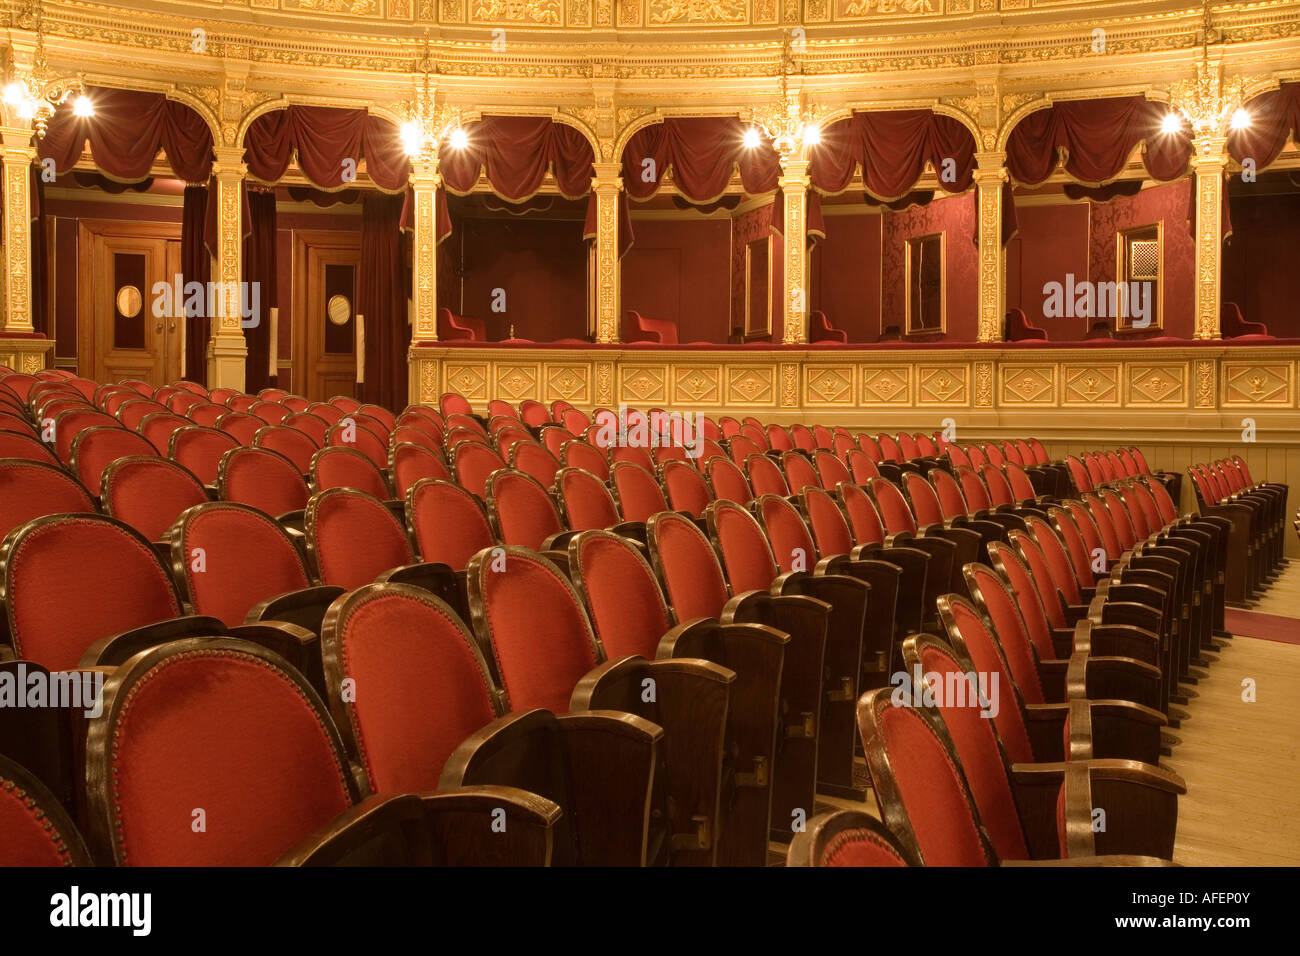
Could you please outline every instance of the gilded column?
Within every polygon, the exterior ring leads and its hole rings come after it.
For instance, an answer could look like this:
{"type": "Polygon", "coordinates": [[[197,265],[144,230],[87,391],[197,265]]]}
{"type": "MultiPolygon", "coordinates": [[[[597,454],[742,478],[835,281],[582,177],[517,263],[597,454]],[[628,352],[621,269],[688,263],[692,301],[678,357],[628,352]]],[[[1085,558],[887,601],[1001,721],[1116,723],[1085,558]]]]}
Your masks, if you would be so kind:
{"type": "Polygon", "coordinates": [[[34,331],[31,307],[31,221],[30,184],[31,167],[36,155],[31,130],[6,126],[1,130],[4,207],[4,244],[3,313],[0,318],[5,333],[30,333],[34,331]]]}
{"type": "Polygon", "coordinates": [[[1005,297],[1005,248],[1002,241],[1003,221],[1002,209],[1003,189],[1010,189],[1003,151],[976,154],[978,167],[974,172],[977,194],[979,276],[978,281],[978,340],[982,342],[1001,342],[1004,338],[1005,297]]]}
{"type": "Polygon", "coordinates": [[[411,182],[414,208],[411,307],[412,340],[408,354],[408,401],[417,404],[436,404],[438,391],[438,362],[422,354],[421,343],[437,341],[437,191],[441,182],[436,148],[430,148],[412,160],[411,182]]]}
{"type": "Polygon", "coordinates": [[[621,272],[619,256],[619,202],[622,191],[621,164],[616,162],[599,162],[594,164],[595,176],[591,184],[597,200],[596,249],[596,342],[601,343],[617,343],[619,339],[621,308],[621,272]]]}
{"type": "Polygon", "coordinates": [[[783,151],[781,158],[782,175],[778,182],[782,191],[784,209],[783,214],[784,344],[806,343],[808,339],[808,318],[807,221],[808,161],[804,155],[795,155],[793,151],[783,151]]]}
{"type": "Polygon", "coordinates": [[[1221,338],[1220,322],[1222,242],[1222,207],[1225,171],[1227,162],[1226,137],[1215,134],[1194,136],[1195,153],[1192,162],[1196,177],[1195,322],[1195,338],[1209,340],[1221,338]]]}
{"type": "Polygon", "coordinates": [[[413,318],[412,329],[412,343],[437,340],[436,316],[437,302],[437,281],[436,272],[437,244],[436,194],[440,181],[437,156],[435,152],[430,156],[413,162],[410,180],[412,186],[414,209],[412,301],[413,318]]]}
{"type": "Polygon", "coordinates": [[[210,317],[211,330],[206,353],[208,386],[244,389],[247,348],[241,327],[242,301],[251,301],[251,297],[242,292],[242,228],[241,199],[246,168],[243,162],[243,147],[215,147],[216,162],[213,167],[218,215],[217,253],[213,271],[217,294],[216,314],[210,317]]]}

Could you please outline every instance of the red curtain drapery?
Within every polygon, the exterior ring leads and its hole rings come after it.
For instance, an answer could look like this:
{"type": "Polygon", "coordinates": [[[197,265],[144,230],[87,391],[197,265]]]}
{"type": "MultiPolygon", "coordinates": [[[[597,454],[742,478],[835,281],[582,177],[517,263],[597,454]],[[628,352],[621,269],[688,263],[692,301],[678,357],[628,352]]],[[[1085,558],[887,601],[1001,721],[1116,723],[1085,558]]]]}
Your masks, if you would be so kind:
{"type": "Polygon", "coordinates": [[[670,167],[674,184],[681,195],[694,204],[706,205],[716,202],[724,193],[735,171],[739,172],[745,192],[756,196],[777,191],[781,171],[778,157],[768,138],[755,148],[744,147],[744,135],[749,126],[736,117],[669,118],[661,123],[645,127],[631,137],[622,155],[622,175],[625,192],[635,200],[644,201],[657,194],[670,167]]]}
{"type": "Polygon", "coordinates": [[[40,159],[53,159],[56,171],[70,171],[79,159],[87,142],[97,168],[110,178],[124,182],[138,181],[148,176],[158,152],[163,151],[173,172],[186,183],[200,183],[209,179],[213,161],[211,131],[204,120],[186,105],[169,100],[161,93],[91,87],[86,90],[94,105],[94,117],[84,118],[75,116],[70,103],[60,107],[51,119],[46,133],[36,145],[40,159]]]}
{"type": "Polygon", "coordinates": [[[1285,147],[1289,137],[1293,134],[1300,140],[1300,83],[1284,83],[1277,89],[1264,92],[1247,103],[1246,108],[1251,115],[1250,125],[1244,129],[1231,131],[1228,136],[1228,153],[1238,163],[1252,159],[1258,172],[1275,161],[1285,147]]]}
{"type": "Polygon", "coordinates": [[[407,367],[406,354],[410,339],[407,321],[407,298],[411,285],[407,272],[403,236],[399,226],[403,203],[401,196],[372,194],[363,199],[356,311],[364,316],[366,345],[365,381],[359,388],[360,399],[397,411],[407,404],[407,367]]]}
{"type": "Polygon", "coordinates": [[[581,198],[590,192],[593,171],[594,153],[586,137],[576,129],[544,117],[488,116],[464,127],[468,143],[459,149],[444,141],[439,152],[439,167],[445,189],[457,195],[467,195],[484,172],[496,195],[512,203],[524,202],[538,192],[549,172],[553,175],[560,194],[569,200],[581,198]]]}
{"type": "Polygon", "coordinates": [[[963,193],[973,182],[975,142],[969,131],[958,120],[926,110],[895,110],[891,111],[858,112],[823,129],[820,143],[809,154],[809,173],[813,189],[823,195],[835,195],[850,189],[856,168],[861,167],[863,189],[876,200],[885,203],[899,201],[910,193],[929,162],[938,176],[940,188],[949,193],[963,193]]]}
{"type": "Polygon", "coordinates": [[[397,129],[391,122],[358,109],[295,105],[257,117],[250,126],[245,136],[245,158],[250,176],[269,184],[279,182],[294,159],[308,180],[318,188],[329,191],[350,188],[361,159],[372,183],[382,192],[399,193],[406,189],[409,176],[409,163],[397,129]]]}
{"type": "MultiPolygon", "coordinates": [[[[270,343],[269,310],[277,305],[277,218],[276,197],[273,191],[264,188],[246,190],[246,199],[252,228],[243,243],[243,280],[250,289],[257,288],[258,311],[245,321],[253,323],[243,329],[247,347],[246,378],[245,390],[253,394],[272,384],[268,366],[270,343]]],[[[245,298],[252,305],[251,294],[245,298]]]]}
{"type": "Polygon", "coordinates": [[[1135,148],[1143,146],[1142,160],[1148,174],[1158,182],[1172,181],[1186,174],[1192,151],[1191,136],[1185,128],[1173,133],[1162,132],[1162,121],[1169,108],[1164,104],[1151,101],[1139,96],[1061,102],[1028,115],[1013,129],[1007,144],[1007,168],[1014,184],[1033,186],[1044,182],[1061,163],[1067,175],[1085,186],[1102,187],[1116,178],[1123,170],[1135,148]]]}
{"type": "MultiPolygon", "coordinates": [[[[205,288],[210,279],[211,258],[204,241],[210,192],[209,187],[202,185],[187,185],[184,192],[182,216],[181,265],[183,283],[198,282],[205,288]]],[[[185,324],[185,378],[206,386],[206,344],[209,333],[209,319],[202,315],[186,316],[182,320],[185,324]]]]}

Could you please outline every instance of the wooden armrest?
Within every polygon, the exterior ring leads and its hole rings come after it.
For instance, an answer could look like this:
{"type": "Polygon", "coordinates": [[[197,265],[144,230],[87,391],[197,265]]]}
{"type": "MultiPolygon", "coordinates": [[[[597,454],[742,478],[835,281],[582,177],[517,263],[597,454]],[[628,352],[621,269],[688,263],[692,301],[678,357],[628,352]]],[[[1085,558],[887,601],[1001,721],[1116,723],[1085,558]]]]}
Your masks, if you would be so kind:
{"type": "Polygon", "coordinates": [[[553,849],[554,831],[563,811],[556,803],[537,794],[511,787],[489,785],[420,794],[426,816],[435,865],[463,866],[550,866],[553,849]]]}
{"type": "Polygon", "coordinates": [[[328,699],[324,675],[320,640],[318,634],[288,622],[276,621],[266,621],[240,625],[228,630],[230,635],[253,642],[280,655],[302,674],[322,696],[322,700],[328,699]]]}
{"type": "Polygon", "coordinates": [[[1132,701],[1158,710],[1162,706],[1161,691],[1161,672],[1159,668],[1131,658],[1090,656],[1077,651],[1068,663],[1064,699],[1119,700],[1132,701]]]}
{"type": "Polygon", "coordinates": [[[419,797],[413,794],[373,795],[354,806],[299,842],[275,861],[274,866],[427,866],[433,862],[424,808],[419,797]]]}
{"type": "Polygon", "coordinates": [[[343,588],[336,586],[319,585],[274,596],[258,603],[251,608],[244,619],[246,624],[272,620],[289,622],[319,634],[325,614],[332,603],[345,593],[343,588]]]}
{"type": "Polygon", "coordinates": [[[116,634],[103,637],[93,643],[81,656],[77,667],[118,666],[140,651],[171,641],[189,637],[222,636],[227,635],[227,629],[218,619],[206,616],[190,615],[132,629],[116,634]]]}

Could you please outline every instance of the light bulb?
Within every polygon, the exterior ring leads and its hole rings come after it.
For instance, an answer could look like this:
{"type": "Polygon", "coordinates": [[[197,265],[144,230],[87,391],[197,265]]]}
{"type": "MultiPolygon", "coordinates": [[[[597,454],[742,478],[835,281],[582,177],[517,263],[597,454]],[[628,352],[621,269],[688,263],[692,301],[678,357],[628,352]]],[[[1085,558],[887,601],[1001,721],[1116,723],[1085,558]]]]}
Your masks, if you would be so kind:
{"type": "Polygon", "coordinates": [[[423,138],[418,124],[414,121],[408,121],[401,126],[400,135],[404,150],[409,155],[417,155],[421,150],[423,138]]]}
{"type": "Polygon", "coordinates": [[[755,148],[759,146],[761,141],[760,133],[756,127],[750,127],[745,131],[744,136],[743,143],[746,148],[755,148]]]}
{"type": "Polygon", "coordinates": [[[453,148],[458,149],[462,149],[466,147],[468,143],[468,138],[467,134],[463,129],[458,127],[451,132],[450,139],[450,143],[453,148]]]}
{"type": "Polygon", "coordinates": [[[4,89],[3,95],[3,99],[5,103],[11,106],[15,106],[21,103],[25,96],[25,89],[21,83],[15,81],[7,84],[4,89]]]}
{"type": "Polygon", "coordinates": [[[73,111],[75,116],[83,118],[94,116],[94,107],[92,102],[88,96],[82,94],[77,97],[74,102],[73,111]]]}
{"type": "Polygon", "coordinates": [[[815,124],[806,124],[803,130],[803,139],[806,144],[811,145],[816,145],[820,143],[821,134],[819,126],[815,124]]]}
{"type": "Polygon", "coordinates": [[[1231,119],[1231,128],[1234,130],[1240,130],[1248,128],[1251,124],[1252,118],[1249,112],[1243,108],[1238,108],[1234,113],[1231,119]]]}
{"type": "Polygon", "coordinates": [[[1162,120],[1161,127],[1163,133],[1170,134],[1180,132],[1183,128],[1183,121],[1181,115],[1176,112],[1172,111],[1165,114],[1162,120]]]}

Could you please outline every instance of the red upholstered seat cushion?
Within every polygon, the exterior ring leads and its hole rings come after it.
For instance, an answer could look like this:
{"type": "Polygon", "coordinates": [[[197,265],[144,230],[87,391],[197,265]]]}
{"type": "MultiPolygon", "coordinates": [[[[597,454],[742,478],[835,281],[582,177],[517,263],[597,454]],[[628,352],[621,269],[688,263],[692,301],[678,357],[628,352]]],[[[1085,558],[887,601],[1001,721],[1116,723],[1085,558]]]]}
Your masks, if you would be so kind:
{"type": "Polygon", "coordinates": [[[633,545],[613,535],[599,534],[584,536],[579,541],[578,564],[594,628],[609,658],[616,660],[635,653],[653,661],[659,641],[671,626],[664,600],[652,570],[633,545]]]}
{"type": "Polygon", "coordinates": [[[428,562],[440,562],[456,570],[464,570],[472,556],[485,547],[490,547],[496,542],[481,503],[464,489],[450,482],[436,479],[427,479],[417,483],[408,494],[406,504],[406,518],[413,530],[422,560],[428,562]]]}
{"type": "Polygon", "coordinates": [[[0,835],[0,867],[29,867],[70,866],[71,860],[67,847],[31,795],[0,772],[0,835]]]}
{"type": "Polygon", "coordinates": [[[221,496],[224,500],[246,504],[274,517],[304,508],[309,496],[307,484],[296,466],[282,455],[264,448],[240,447],[227,453],[222,461],[218,482],[221,496]]]}
{"type": "Polygon", "coordinates": [[[856,544],[878,544],[883,543],[885,536],[884,524],[875,505],[861,487],[854,484],[842,483],[839,488],[856,544]]]}
{"type": "Polygon", "coordinates": [[[316,494],[309,502],[306,519],[309,545],[312,549],[322,583],[340,586],[349,590],[371,582],[384,571],[412,563],[413,555],[403,527],[384,504],[371,496],[346,489],[333,489],[316,494]]]}
{"type": "Polygon", "coordinates": [[[877,478],[870,482],[869,489],[874,498],[885,527],[891,534],[901,532],[915,532],[917,528],[916,522],[900,490],[885,478],[877,478]]]}
{"type": "Polygon", "coordinates": [[[611,469],[611,473],[623,520],[647,522],[652,515],[669,509],[662,490],[651,472],[634,463],[626,461],[617,461],[611,469]]]}
{"type": "Polygon", "coordinates": [[[136,455],[157,455],[156,449],[143,437],[122,427],[107,427],[99,426],[85,429],[73,440],[72,451],[73,470],[84,487],[98,491],[103,472],[108,465],[119,458],[136,455]]]}
{"type": "Polygon", "coordinates": [[[789,452],[783,457],[783,461],[789,492],[797,494],[806,487],[822,487],[820,476],[808,458],[797,452],[789,452]]]}
{"type": "Polygon", "coordinates": [[[382,499],[388,498],[389,492],[383,476],[370,460],[351,448],[332,447],[320,450],[313,458],[311,467],[312,489],[317,492],[333,488],[352,488],[382,499]]]}
{"type": "Polygon", "coordinates": [[[1014,692],[1014,683],[992,633],[983,617],[964,601],[954,600],[951,605],[952,626],[958,631],[977,672],[987,675],[988,686],[992,689],[992,682],[996,676],[1000,701],[996,716],[992,718],[1005,747],[1008,759],[1012,764],[1035,761],[1034,754],[1020,708],[1020,703],[1014,692]]]}
{"type": "Polygon", "coordinates": [[[979,564],[972,571],[979,590],[978,596],[990,617],[1000,646],[1026,704],[1039,704],[1045,702],[1042,686],[1028,635],[1016,604],[1016,597],[992,569],[979,564]]]}
{"type": "Polygon", "coordinates": [[[422,478],[449,479],[450,475],[439,453],[425,446],[405,442],[396,445],[392,451],[390,468],[398,497],[404,499],[409,488],[422,478]]]}
{"type": "Polygon", "coordinates": [[[746,461],[749,481],[755,496],[767,494],[788,495],[790,490],[785,478],[776,464],[767,456],[760,454],[752,454],[746,461]]]}
{"type": "Polygon", "coordinates": [[[487,488],[490,514],[494,514],[496,526],[503,543],[525,547],[534,550],[540,550],[546,538],[563,530],[554,502],[544,488],[528,475],[515,470],[502,470],[492,475],[487,488]]]}
{"type": "Polygon", "coordinates": [[[865,829],[852,829],[839,832],[825,847],[818,865],[826,867],[902,867],[908,865],[887,842],[877,834],[865,829]]]}
{"type": "Polygon", "coordinates": [[[753,494],[744,473],[729,459],[721,458],[715,458],[705,461],[704,470],[715,498],[734,501],[745,505],[752,500],[753,494]]]}
{"type": "Polygon", "coordinates": [[[229,651],[194,651],[166,658],[145,678],[130,685],[112,736],[110,791],[126,864],[146,866],[259,866],[268,864],[350,805],[346,766],[330,740],[324,717],[311,706],[301,689],[261,658],[229,651]],[[196,808],[204,811],[206,830],[194,827],[196,808]]]}
{"type": "Polygon", "coordinates": [[[1015,800],[1003,761],[992,721],[981,715],[980,693],[993,697],[991,686],[979,687],[979,677],[965,671],[951,653],[933,645],[926,645],[921,654],[923,674],[937,675],[938,681],[932,683],[938,708],[951,738],[982,822],[1000,859],[1028,859],[1029,855],[1015,800]]]}
{"type": "Polygon", "coordinates": [[[330,639],[338,644],[341,678],[351,678],[360,690],[349,713],[359,755],[375,793],[418,792],[436,789],[445,761],[463,740],[495,718],[489,681],[461,623],[447,608],[413,590],[378,587],[362,590],[354,601],[349,602],[330,639]]]}
{"type": "Polygon", "coordinates": [[[34,518],[61,513],[95,512],[95,506],[86,489],[64,471],[52,465],[18,459],[0,459],[0,540],[13,529],[34,518]]]}
{"type": "Polygon", "coordinates": [[[777,576],[778,569],[762,529],[750,513],[741,506],[728,502],[721,502],[711,511],[710,526],[718,541],[729,581],[735,595],[754,590],[766,591],[777,576]]]}
{"type": "Polygon", "coordinates": [[[122,521],[134,528],[150,541],[159,541],[183,510],[208,500],[206,492],[197,478],[180,466],[162,457],[130,457],[113,462],[101,484],[101,503],[105,513],[122,521]]]}
{"type": "Polygon", "coordinates": [[[481,564],[474,582],[483,602],[487,632],[512,712],[542,707],[558,714],[568,713],[571,693],[578,680],[598,662],[587,617],[558,570],[542,557],[511,549],[505,559],[505,570],[493,569],[494,561],[488,559],[481,564]]]}
{"type": "Polygon", "coordinates": [[[455,473],[460,484],[481,499],[485,499],[487,478],[492,472],[506,466],[496,451],[485,445],[473,442],[465,442],[456,446],[453,456],[455,473]]]}
{"type": "Polygon", "coordinates": [[[729,596],[716,555],[710,542],[690,519],[674,513],[657,515],[651,527],[652,546],[662,571],[668,598],[679,623],[699,618],[716,618],[722,610],[729,596]]]}
{"type": "Polygon", "coordinates": [[[914,710],[903,707],[889,707],[879,712],[879,724],[901,798],[916,836],[924,864],[932,866],[986,866],[987,861],[959,769],[953,764],[942,742],[914,710]]]}
{"type": "Polygon", "coordinates": [[[776,496],[764,496],[759,503],[762,525],[767,534],[773,555],[782,572],[798,570],[808,571],[816,564],[817,552],[813,539],[801,515],[787,499],[776,496]]]}
{"type": "Polygon", "coordinates": [[[20,537],[9,554],[6,569],[6,589],[11,631],[18,656],[30,659],[53,671],[75,667],[86,649],[99,638],[178,616],[181,608],[170,580],[149,544],[111,520],[84,515],[55,516],[20,537]]]}
{"type": "Polygon", "coordinates": [[[823,557],[845,555],[849,553],[854,543],[847,521],[836,500],[826,491],[819,489],[809,489],[804,492],[803,501],[818,552],[823,557]]]}
{"type": "Polygon", "coordinates": [[[701,517],[712,499],[712,495],[703,477],[692,463],[681,461],[669,461],[664,464],[662,473],[664,487],[669,505],[673,510],[686,512],[694,517],[701,517]]]}
{"type": "Polygon", "coordinates": [[[186,515],[181,539],[182,551],[177,557],[184,561],[186,585],[197,614],[216,617],[229,627],[243,624],[250,608],[264,599],[307,587],[310,583],[296,548],[278,524],[264,513],[211,502],[186,515]],[[202,549],[204,563],[202,571],[196,571],[193,559],[196,549],[202,549]]]}

